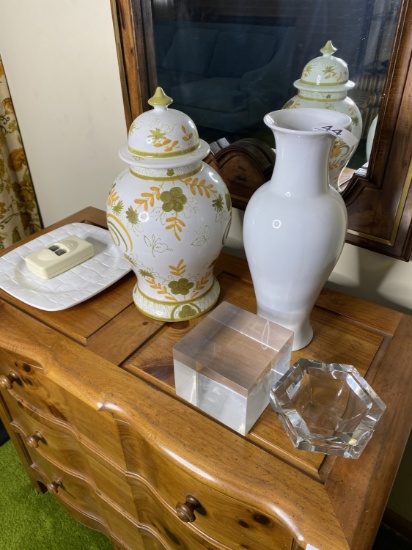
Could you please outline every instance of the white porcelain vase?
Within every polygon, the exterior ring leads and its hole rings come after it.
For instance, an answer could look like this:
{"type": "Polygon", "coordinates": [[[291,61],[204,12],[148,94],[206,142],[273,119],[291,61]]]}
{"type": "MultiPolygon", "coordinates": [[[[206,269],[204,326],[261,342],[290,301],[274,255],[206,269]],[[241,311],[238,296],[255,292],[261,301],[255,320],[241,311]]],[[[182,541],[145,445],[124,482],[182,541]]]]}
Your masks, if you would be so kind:
{"type": "Polygon", "coordinates": [[[294,331],[294,350],[301,349],[309,343],[313,336],[310,315],[317,297],[340,256],[344,244],[347,225],[347,214],[344,202],[339,194],[328,182],[328,159],[335,140],[334,134],[314,129],[324,124],[347,128],[351,118],[341,113],[309,108],[300,110],[285,110],[275,111],[265,116],[264,121],[274,133],[276,145],[276,162],[271,180],[259,188],[252,196],[245,211],[243,235],[245,251],[252,277],[257,303],[257,314],[294,331]]]}
{"type": "Polygon", "coordinates": [[[199,138],[195,125],[192,120],[180,111],[169,109],[172,99],[166,96],[160,87],[148,103],[154,108],[138,116],[132,124],[128,136],[128,144],[120,152],[120,156],[129,166],[115,180],[107,201],[107,224],[113,240],[122,254],[131,264],[137,280],[133,293],[134,302],[138,309],[149,317],[165,321],[181,321],[197,317],[212,308],[218,300],[220,289],[213,272],[214,263],[219,255],[229,230],[231,219],[231,200],[226,186],[216,171],[202,161],[209,152],[209,145],[199,138]]]}

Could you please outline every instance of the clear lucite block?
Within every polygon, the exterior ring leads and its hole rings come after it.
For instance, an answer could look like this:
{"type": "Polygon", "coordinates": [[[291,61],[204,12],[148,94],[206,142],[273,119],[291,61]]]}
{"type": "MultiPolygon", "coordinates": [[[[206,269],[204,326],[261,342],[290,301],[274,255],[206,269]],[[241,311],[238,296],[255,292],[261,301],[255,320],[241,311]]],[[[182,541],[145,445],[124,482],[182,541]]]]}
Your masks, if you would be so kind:
{"type": "Polygon", "coordinates": [[[299,359],[275,385],[270,392],[271,403],[291,440],[296,448],[304,450],[351,458],[358,458],[370,439],[386,407],[371,387],[353,366],[341,364],[326,364],[319,361],[299,359]]]}
{"type": "Polygon", "coordinates": [[[223,302],[173,347],[175,383],[177,394],[221,422],[243,435],[248,432],[269,403],[270,390],[280,377],[289,369],[293,336],[293,332],[276,324],[226,302],[223,302]]]}

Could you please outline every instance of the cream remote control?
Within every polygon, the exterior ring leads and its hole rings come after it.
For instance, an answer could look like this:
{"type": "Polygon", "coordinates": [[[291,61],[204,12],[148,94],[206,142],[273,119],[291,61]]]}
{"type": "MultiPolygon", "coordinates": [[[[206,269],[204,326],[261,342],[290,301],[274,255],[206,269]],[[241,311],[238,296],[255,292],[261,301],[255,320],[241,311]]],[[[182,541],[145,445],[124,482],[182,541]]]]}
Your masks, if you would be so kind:
{"type": "Polygon", "coordinates": [[[30,271],[44,279],[50,279],[64,272],[89,259],[94,255],[94,249],[91,243],[76,236],[71,236],[54,243],[47,247],[32,253],[25,257],[26,266],[30,271]]]}

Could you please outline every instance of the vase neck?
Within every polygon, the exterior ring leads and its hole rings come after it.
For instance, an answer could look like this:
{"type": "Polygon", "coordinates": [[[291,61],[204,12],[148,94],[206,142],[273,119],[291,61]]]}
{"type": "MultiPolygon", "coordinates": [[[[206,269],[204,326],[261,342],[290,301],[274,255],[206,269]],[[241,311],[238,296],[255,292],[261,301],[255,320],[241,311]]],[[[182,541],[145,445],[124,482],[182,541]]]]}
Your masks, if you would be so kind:
{"type": "Polygon", "coordinates": [[[329,179],[328,159],[334,140],[332,135],[315,132],[311,133],[305,132],[304,133],[285,131],[281,128],[273,129],[276,145],[276,162],[270,184],[277,193],[284,195],[305,197],[317,195],[328,191],[329,179]]]}

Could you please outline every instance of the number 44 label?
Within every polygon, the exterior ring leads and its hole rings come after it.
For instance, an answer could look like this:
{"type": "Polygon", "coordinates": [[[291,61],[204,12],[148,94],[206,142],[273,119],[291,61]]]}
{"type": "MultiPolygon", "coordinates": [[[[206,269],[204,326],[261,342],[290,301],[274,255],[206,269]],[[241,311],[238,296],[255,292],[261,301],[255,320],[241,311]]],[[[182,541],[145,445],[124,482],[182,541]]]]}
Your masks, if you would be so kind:
{"type": "Polygon", "coordinates": [[[321,125],[314,127],[313,130],[324,131],[344,141],[348,146],[352,147],[357,145],[358,141],[354,134],[342,127],[338,126],[331,125],[325,124],[321,124],[321,125]]]}

